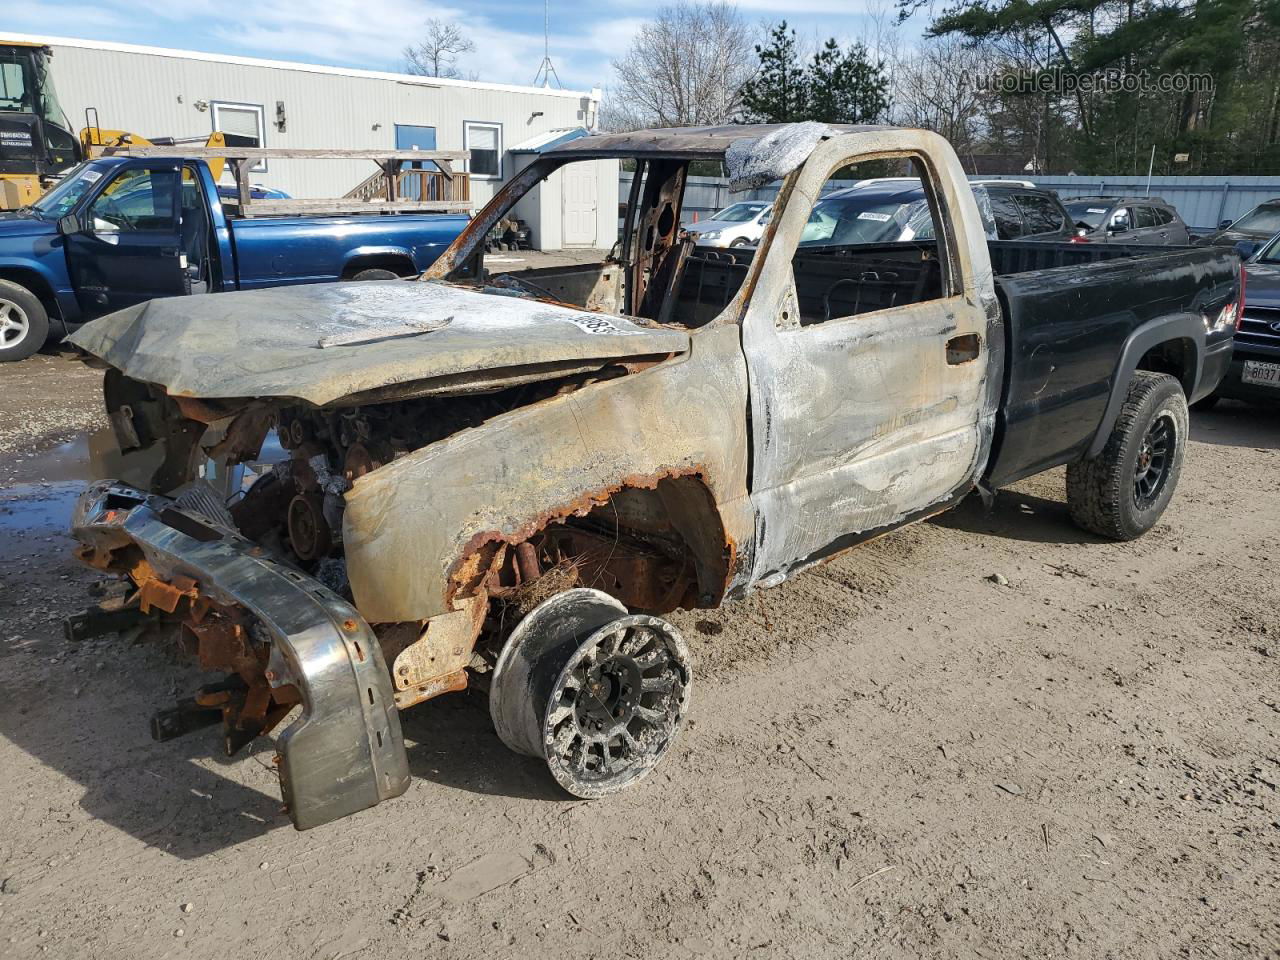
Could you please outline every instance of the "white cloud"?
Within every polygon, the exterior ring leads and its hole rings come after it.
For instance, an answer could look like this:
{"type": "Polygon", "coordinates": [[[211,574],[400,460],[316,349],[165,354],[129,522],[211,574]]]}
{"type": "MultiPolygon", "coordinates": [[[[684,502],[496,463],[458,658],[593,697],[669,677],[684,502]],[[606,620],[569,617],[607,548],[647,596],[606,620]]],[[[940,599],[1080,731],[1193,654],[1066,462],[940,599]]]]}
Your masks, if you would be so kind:
{"type": "MultiPolygon", "coordinates": [[[[7,5],[3,26],[31,33],[55,35],[64,33],[109,40],[387,70],[403,69],[402,49],[419,38],[428,17],[453,20],[478,48],[458,61],[462,73],[495,82],[531,84],[543,57],[542,22],[539,5],[502,0],[437,5],[426,0],[261,0],[221,17],[209,5],[186,5],[166,0],[65,0],[25,0],[7,5]]],[[[616,0],[609,6],[557,0],[551,4],[550,54],[562,85],[575,90],[610,84],[613,61],[624,54],[641,25],[671,0],[616,0]]],[[[891,0],[737,0],[733,3],[747,19],[774,20],[786,17],[802,32],[843,33],[874,11],[886,9],[891,0]]]]}

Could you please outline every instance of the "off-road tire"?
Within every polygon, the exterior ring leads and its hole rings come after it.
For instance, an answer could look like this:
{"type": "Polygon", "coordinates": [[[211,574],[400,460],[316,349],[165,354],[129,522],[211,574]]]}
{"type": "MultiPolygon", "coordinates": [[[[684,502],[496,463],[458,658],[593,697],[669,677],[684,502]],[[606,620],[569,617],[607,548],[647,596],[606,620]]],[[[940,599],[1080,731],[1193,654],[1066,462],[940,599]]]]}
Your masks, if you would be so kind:
{"type": "Polygon", "coordinates": [[[38,297],[20,284],[0,279],[0,362],[10,362],[22,360],[36,353],[45,344],[49,331],[49,321],[47,311],[38,297]]]}
{"type": "Polygon", "coordinates": [[[354,281],[393,280],[399,279],[399,275],[390,270],[382,268],[367,268],[357,272],[350,278],[354,281]]]}
{"type": "Polygon", "coordinates": [[[1171,500],[1179,478],[1189,436],[1189,420],[1186,400],[1178,380],[1168,375],[1137,370],[1105,447],[1096,458],[1077,461],[1067,467],[1067,499],[1072,520],[1081,528],[1110,539],[1126,541],[1138,538],[1154,526],[1171,500]],[[1172,430],[1166,465],[1158,487],[1148,496],[1139,496],[1137,477],[1150,431],[1172,430]]]}

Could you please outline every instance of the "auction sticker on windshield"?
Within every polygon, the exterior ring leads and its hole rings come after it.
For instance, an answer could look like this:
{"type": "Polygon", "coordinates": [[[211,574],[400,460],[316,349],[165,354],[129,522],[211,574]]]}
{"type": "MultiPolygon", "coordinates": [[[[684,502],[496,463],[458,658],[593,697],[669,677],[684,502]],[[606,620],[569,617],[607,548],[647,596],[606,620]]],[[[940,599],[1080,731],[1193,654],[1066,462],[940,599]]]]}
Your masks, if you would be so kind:
{"type": "Polygon", "coordinates": [[[887,214],[868,211],[863,211],[858,214],[857,219],[862,220],[869,220],[879,222],[887,222],[891,219],[891,215],[887,214]]]}

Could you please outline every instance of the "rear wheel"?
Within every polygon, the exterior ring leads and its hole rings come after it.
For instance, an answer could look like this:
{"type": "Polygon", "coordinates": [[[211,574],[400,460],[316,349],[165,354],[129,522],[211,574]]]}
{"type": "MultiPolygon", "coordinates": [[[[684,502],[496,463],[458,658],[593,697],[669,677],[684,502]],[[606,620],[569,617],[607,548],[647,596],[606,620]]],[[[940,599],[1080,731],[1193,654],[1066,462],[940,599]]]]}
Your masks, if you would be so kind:
{"type": "Polygon", "coordinates": [[[350,279],[357,281],[390,280],[399,279],[399,275],[390,270],[379,268],[368,268],[357,272],[350,279]]]}
{"type": "Polygon", "coordinates": [[[1073,522],[1085,529],[1114,540],[1134,540],[1149,530],[1160,518],[1171,499],[1180,474],[1188,438],[1189,424],[1186,400],[1178,380],[1165,374],[1136,371],[1116,422],[1104,448],[1097,458],[1075,462],[1067,468],[1067,498],[1073,522]]]}
{"type": "Polygon", "coordinates": [[[21,360],[32,355],[45,343],[49,329],[48,315],[40,299],[24,287],[11,281],[0,280],[0,362],[8,362],[21,360]]]}

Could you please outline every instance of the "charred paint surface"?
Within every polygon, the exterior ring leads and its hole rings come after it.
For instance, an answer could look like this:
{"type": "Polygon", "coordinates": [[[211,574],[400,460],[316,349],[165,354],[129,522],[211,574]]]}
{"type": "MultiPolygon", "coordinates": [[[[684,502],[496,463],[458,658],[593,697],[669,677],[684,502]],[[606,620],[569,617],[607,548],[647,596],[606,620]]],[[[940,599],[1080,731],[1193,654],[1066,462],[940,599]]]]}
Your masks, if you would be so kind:
{"type": "Polygon", "coordinates": [[[361,611],[376,622],[428,619],[448,612],[451,598],[475,588],[492,561],[499,543],[519,543],[555,520],[587,512],[633,480],[655,484],[660,477],[701,473],[719,511],[727,540],[739,542],[750,537],[751,521],[746,495],[746,373],[736,327],[701,330],[688,356],[501,416],[410,454],[357,480],[348,494],[343,536],[352,588],[361,611]]]}
{"type": "Polygon", "coordinates": [[[486,388],[485,373],[504,371],[499,381],[509,383],[518,372],[617,358],[684,353],[689,335],[681,329],[644,326],[622,316],[606,316],[575,307],[520,297],[489,295],[456,284],[382,281],[323,284],[228,293],[217,296],[161,299],[113,313],[81,328],[68,341],[139,382],[158,385],[174,396],[199,398],[202,403],[190,405],[197,421],[208,415],[211,401],[246,397],[292,399],[320,406],[380,390],[410,397],[423,385],[463,378],[486,388]],[[327,337],[344,335],[341,345],[324,346],[327,337]]]}
{"type": "Polygon", "coordinates": [[[751,373],[752,433],[752,496],[758,517],[753,578],[773,583],[844,537],[886,528],[970,485],[984,463],[999,395],[1001,353],[989,349],[993,332],[1002,338],[980,219],[955,157],[936,136],[917,131],[885,130],[838,136],[822,143],[794,179],[790,202],[774,221],[768,252],[743,324],[743,343],[751,373]],[[806,266],[793,258],[809,212],[827,176],[849,160],[904,155],[918,159],[926,182],[933,182],[947,257],[917,268],[936,271],[939,296],[920,302],[802,324],[796,277],[806,266]],[[953,363],[957,340],[977,351],[962,364],[953,363]]]}

